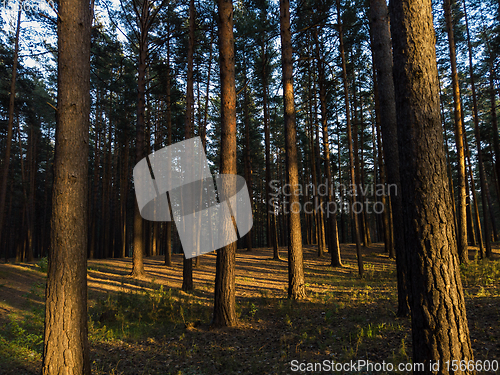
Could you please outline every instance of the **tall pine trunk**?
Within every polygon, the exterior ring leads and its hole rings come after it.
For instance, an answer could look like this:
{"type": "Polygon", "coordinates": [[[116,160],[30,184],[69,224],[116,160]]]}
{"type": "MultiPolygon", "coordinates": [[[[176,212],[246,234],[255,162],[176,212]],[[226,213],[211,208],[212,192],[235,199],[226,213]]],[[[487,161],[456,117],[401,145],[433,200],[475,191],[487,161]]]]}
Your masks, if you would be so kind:
{"type": "MultiPolygon", "coordinates": [[[[350,178],[352,190],[351,205],[351,213],[357,205],[356,180],[354,165],[353,142],[352,136],[350,107],[346,65],[344,47],[340,0],[336,0],[339,37],[339,44],[342,68],[342,75],[344,91],[344,99],[346,115],[346,120],[349,154],[350,178]]],[[[353,227],[355,240],[358,265],[358,272],[361,277],[364,272],[363,267],[363,263],[361,249],[360,231],[358,217],[357,213],[353,213],[353,227]]]]}
{"type": "Polygon", "coordinates": [[[291,193],[288,198],[288,206],[289,210],[288,219],[288,273],[289,277],[288,294],[289,298],[294,299],[300,299],[305,298],[306,294],[304,277],[303,262],[302,237],[300,218],[300,206],[299,197],[296,191],[299,183],[298,176],[298,158],[296,132],[295,113],[293,86],[293,63],[290,22],[289,0],[280,0],[280,23],[282,54],[283,91],[284,101],[285,142],[286,152],[286,170],[287,182],[290,186],[291,193]]]}
{"type": "Polygon", "coordinates": [[[16,81],[18,61],[20,27],[21,24],[22,7],[19,5],[16,30],[15,41],[13,64],[10,88],[9,100],[8,119],[7,130],[6,149],[2,172],[2,176],[0,190],[0,247],[5,248],[5,259],[8,260],[8,247],[3,244],[1,240],[2,238],[5,206],[7,189],[7,183],[9,171],[11,148],[13,133],[14,111],[15,99],[16,81]]]}
{"type": "MultiPolygon", "coordinates": [[[[248,188],[251,205],[252,208],[253,204],[253,197],[252,174],[252,168],[250,148],[250,123],[249,110],[248,91],[247,68],[245,62],[244,69],[244,106],[243,110],[244,114],[245,139],[244,156],[244,166],[245,178],[248,188]]],[[[246,247],[247,245],[247,251],[252,251],[253,246],[252,242],[253,230],[252,228],[245,237],[246,247]]]]}
{"type": "MultiPolygon", "coordinates": [[[[447,373],[442,367],[437,371],[430,371],[430,364],[440,361],[441,367],[446,361],[456,360],[468,363],[473,357],[469,335],[464,297],[460,276],[450,195],[448,188],[442,129],[440,119],[439,86],[436,59],[431,0],[402,0],[391,2],[391,25],[394,56],[394,79],[396,99],[401,182],[410,297],[413,346],[413,363],[424,363],[425,369],[422,373],[428,374],[447,373]]],[[[473,372],[459,370],[453,374],[468,374],[473,372]]]]}
{"type": "Polygon", "coordinates": [[[398,296],[398,316],[405,316],[409,314],[407,279],[406,252],[404,234],[400,172],[398,146],[398,140],[394,84],[393,77],[393,61],[388,9],[385,0],[370,0],[370,26],[372,30],[372,51],[377,80],[383,146],[388,183],[396,185],[396,195],[388,195],[392,216],[392,223],[396,261],[398,296]]]}
{"type": "MultiPolygon", "coordinates": [[[[219,46],[221,97],[221,166],[220,170],[221,174],[236,174],[237,170],[236,162],[237,158],[236,151],[236,100],[235,77],[235,66],[233,24],[233,11],[232,0],[218,0],[219,24],[219,46]]],[[[214,308],[213,325],[217,327],[237,325],[237,320],[235,306],[235,263],[236,241],[217,250],[214,296],[214,308]]],[[[234,229],[233,223],[225,222],[221,231],[223,235],[234,229]]],[[[231,192],[226,190],[226,194],[231,192]]]]}
{"type": "MultiPolygon", "coordinates": [[[[149,14],[149,0],[144,0],[141,9],[136,9],[136,12],[141,15],[139,22],[140,23],[139,44],[138,81],[138,101],[137,112],[136,135],[136,158],[135,162],[137,163],[144,158],[145,148],[145,108],[146,86],[146,74],[148,50],[149,14]]],[[[145,252],[144,221],[141,216],[137,202],[136,201],[134,206],[133,235],[133,268],[131,274],[134,277],[144,277],[145,273],[143,259],[145,252]]]]}
{"type": "Polygon", "coordinates": [[[457,227],[458,236],[457,247],[460,263],[468,263],[467,215],[465,164],[464,141],[461,106],[459,83],[457,70],[455,44],[450,0],[444,0],[444,8],[446,27],[448,36],[451,70],[451,75],[453,92],[454,106],[455,134],[455,139],[457,151],[458,165],[458,208],[456,213],[457,217],[457,227]]]}
{"type": "MultiPolygon", "coordinates": [[[[321,55],[319,39],[317,33],[315,34],[316,50],[316,55],[318,71],[318,78],[322,128],[325,177],[328,190],[327,196],[328,198],[327,205],[328,209],[330,207],[330,202],[334,202],[334,194],[333,181],[331,169],[329,140],[327,110],[327,99],[324,62],[321,55]]],[[[329,234],[328,248],[331,256],[331,265],[334,267],[342,267],[341,257],[338,236],[337,219],[336,212],[327,210],[327,223],[329,234]]]]}
{"type": "MultiPolygon", "coordinates": [[[[267,70],[269,65],[265,43],[262,41],[261,50],[263,63],[262,64],[262,77],[263,93],[262,91],[263,99],[264,131],[265,145],[265,173],[266,185],[265,189],[266,199],[267,246],[273,246],[273,260],[279,260],[280,258],[278,247],[278,240],[276,226],[276,218],[273,205],[271,203],[271,165],[270,142],[269,109],[268,111],[268,81],[267,70]]],[[[268,15],[264,14],[264,18],[268,15]]]]}
{"type": "MultiPolygon", "coordinates": [[[[195,20],[195,7],[194,0],[190,0],[189,13],[189,36],[187,56],[188,60],[187,79],[186,105],[185,122],[185,139],[189,139],[193,137],[194,129],[194,101],[193,78],[193,58],[194,54],[195,20]]],[[[193,258],[187,259],[184,253],[183,260],[183,279],[182,290],[187,291],[194,289],[192,272],[193,266],[193,258]]]]}
{"type": "MultiPolygon", "coordinates": [[[[488,206],[485,197],[487,189],[487,183],[484,168],[483,156],[480,142],[481,144],[477,99],[474,76],[472,48],[468,23],[467,10],[464,0],[463,8],[465,17],[468,52],[469,58],[469,71],[471,83],[471,88],[473,103],[473,118],[477,151],[477,156],[479,164],[481,193],[483,207],[485,234],[484,244],[486,249],[486,256],[491,256],[492,250],[489,236],[490,230],[488,212],[488,206]]],[[[479,225],[480,247],[481,254],[483,254],[481,232],[479,218],[477,215],[478,227],[479,225]]],[[[496,115],[495,113],[493,124],[496,128],[496,115]]],[[[498,139],[498,129],[495,134],[494,139],[498,139]]],[[[475,190],[473,185],[474,200],[476,203],[475,190]]],[[[476,205],[476,212],[478,215],[477,206],[477,202],[476,205]]],[[[472,172],[471,175],[472,183],[474,183],[472,177],[472,172]]],[[[493,100],[494,98],[494,90],[493,92],[493,100]]],[[[497,153],[497,163],[498,161],[498,155],[497,153]]],[[[495,105],[493,102],[493,109],[495,105]]]]}
{"type": "Polygon", "coordinates": [[[85,0],[59,0],[58,12],[58,102],[52,214],[51,223],[51,243],[47,276],[44,342],[42,371],[43,375],[69,374],[80,375],[90,373],[87,321],[87,275],[86,260],[88,228],[87,224],[88,152],[90,104],[90,45],[91,23],[90,3],[85,0]]]}

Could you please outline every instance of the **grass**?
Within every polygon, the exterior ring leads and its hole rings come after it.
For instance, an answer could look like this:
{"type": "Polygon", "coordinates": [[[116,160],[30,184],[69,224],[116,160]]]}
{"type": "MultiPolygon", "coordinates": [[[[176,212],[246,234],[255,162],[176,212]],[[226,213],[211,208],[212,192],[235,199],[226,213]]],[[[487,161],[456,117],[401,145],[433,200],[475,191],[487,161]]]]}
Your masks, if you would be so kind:
{"type": "MultiPolygon", "coordinates": [[[[240,323],[237,328],[215,329],[210,328],[213,299],[213,270],[208,257],[202,269],[194,270],[194,275],[208,273],[207,280],[197,280],[195,292],[182,292],[174,281],[182,269],[180,260],[166,279],[151,267],[153,278],[148,281],[134,281],[125,276],[123,263],[102,260],[89,265],[89,338],[93,374],[288,374],[291,360],[318,362],[326,359],[341,362],[359,359],[368,359],[373,362],[407,363],[411,357],[411,336],[409,320],[395,317],[396,299],[395,265],[380,253],[366,254],[366,277],[359,279],[355,262],[342,269],[332,269],[310,254],[305,264],[308,295],[307,300],[296,302],[286,299],[286,289],[278,283],[274,288],[268,286],[285,274],[287,265],[266,260],[258,274],[245,270],[237,278],[238,287],[236,309],[240,323]]],[[[465,288],[471,338],[477,359],[500,359],[500,340],[499,293],[500,267],[498,261],[481,261],[461,267],[462,281],[465,288]]],[[[43,298],[44,281],[32,281],[23,294],[26,303],[14,313],[9,314],[0,325],[0,361],[3,374],[37,374],[40,368],[43,339],[43,306],[36,302],[43,298]]],[[[8,287],[8,274],[0,283],[8,287]]],[[[247,266],[255,268],[257,263],[249,262],[247,266]]]]}

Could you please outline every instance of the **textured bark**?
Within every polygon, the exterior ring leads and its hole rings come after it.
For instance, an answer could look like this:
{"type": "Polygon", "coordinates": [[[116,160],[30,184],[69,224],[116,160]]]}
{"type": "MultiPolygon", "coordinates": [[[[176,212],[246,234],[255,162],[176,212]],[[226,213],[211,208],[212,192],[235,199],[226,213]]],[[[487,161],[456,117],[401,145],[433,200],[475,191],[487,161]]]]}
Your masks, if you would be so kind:
{"type": "Polygon", "coordinates": [[[296,193],[298,184],[298,158],[296,134],[295,111],[293,87],[293,66],[290,21],[289,0],[280,0],[280,29],[281,35],[282,57],[283,90],[284,102],[285,141],[286,155],[286,172],[287,182],[290,186],[291,193],[288,200],[289,213],[288,216],[288,272],[289,278],[288,293],[288,297],[292,299],[301,299],[306,297],[303,264],[302,235],[301,231],[300,214],[300,206],[299,197],[296,193]]]}
{"type": "Polygon", "coordinates": [[[87,283],[86,263],[87,241],[87,190],[90,95],[90,34],[91,22],[89,1],[83,0],[60,0],[58,10],[58,102],[52,214],[51,225],[51,237],[46,294],[45,329],[42,371],[42,375],[71,374],[77,375],[90,374],[90,366],[87,336],[87,283]]]}
{"type": "MultiPolygon", "coordinates": [[[[236,163],[237,158],[236,151],[236,100],[235,77],[235,66],[233,24],[233,8],[231,0],[218,0],[219,24],[219,57],[221,93],[221,174],[237,174],[236,163]]],[[[214,308],[213,325],[217,327],[238,325],[235,308],[235,264],[236,242],[217,250],[214,296],[214,308]]],[[[224,223],[221,230],[222,235],[231,229],[232,223],[224,223]]],[[[230,187],[223,187],[228,189],[226,193],[231,194],[230,187]]]]}
{"type": "Polygon", "coordinates": [[[405,316],[409,314],[407,278],[406,253],[404,233],[399,158],[394,84],[393,77],[393,62],[388,9],[385,0],[370,0],[370,24],[372,31],[372,50],[378,88],[378,93],[383,146],[388,184],[396,184],[396,195],[389,196],[392,216],[392,226],[393,230],[390,234],[394,236],[394,246],[396,257],[398,296],[398,316],[405,316]]]}
{"type": "MultiPolygon", "coordinates": [[[[344,49],[343,34],[340,5],[340,0],[336,0],[339,35],[339,44],[342,68],[342,75],[344,91],[344,97],[346,116],[346,121],[349,152],[351,186],[353,187],[353,195],[351,201],[351,207],[356,207],[357,195],[355,187],[356,181],[354,165],[353,145],[350,115],[349,91],[348,86],[346,65],[344,49]]],[[[358,271],[360,276],[363,276],[364,271],[363,268],[363,263],[361,251],[361,243],[359,229],[358,214],[353,214],[353,227],[355,239],[358,265],[358,271]]]]}
{"type": "Polygon", "coordinates": [[[451,75],[453,90],[455,127],[455,139],[457,151],[458,165],[458,205],[456,214],[457,222],[457,228],[458,236],[457,247],[460,263],[468,263],[468,257],[467,229],[466,194],[465,159],[464,147],[462,118],[460,93],[456,61],[456,56],[453,25],[451,11],[451,4],[450,0],[445,0],[443,5],[445,16],[446,26],[448,37],[451,68],[451,75]]]}
{"type": "MultiPolygon", "coordinates": [[[[405,0],[391,2],[391,22],[394,57],[394,77],[396,101],[401,181],[409,282],[413,345],[413,363],[424,363],[425,369],[422,374],[449,374],[442,365],[438,371],[430,370],[430,363],[438,361],[442,364],[447,360],[470,361],[473,357],[469,335],[463,291],[460,276],[450,196],[448,188],[442,129],[440,122],[439,88],[435,50],[435,38],[433,26],[431,0],[405,0]]],[[[458,370],[453,374],[468,374],[473,372],[458,370]]]]}

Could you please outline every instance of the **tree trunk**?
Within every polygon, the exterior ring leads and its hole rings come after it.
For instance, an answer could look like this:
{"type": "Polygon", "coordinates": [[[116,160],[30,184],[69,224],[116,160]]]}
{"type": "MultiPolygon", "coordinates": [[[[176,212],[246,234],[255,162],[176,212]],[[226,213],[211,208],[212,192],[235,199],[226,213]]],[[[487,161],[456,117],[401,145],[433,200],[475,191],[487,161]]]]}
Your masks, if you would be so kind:
{"type": "Polygon", "coordinates": [[[288,206],[289,210],[288,219],[288,272],[289,278],[288,293],[288,297],[295,300],[305,298],[306,294],[304,276],[303,263],[302,240],[300,217],[300,208],[299,196],[296,191],[299,183],[298,176],[298,158],[296,134],[295,111],[293,87],[293,62],[290,23],[289,0],[280,0],[280,23],[282,54],[283,91],[284,101],[285,142],[286,152],[286,170],[287,182],[290,186],[291,193],[288,198],[288,206]]]}
{"type": "Polygon", "coordinates": [[[372,47],[374,66],[376,71],[378,88],[378,96],[380,103],[380,115],[383,147],[388,183],[396,185],[396,195],[388,195],[392,216],[392,224],[396,259],[398,294],[398,307],[397,316],[407,316],[409,313],[406,256],[407,252],[405,246],[401,190],[400,181],[400,172],[398,146],[398,136],[393,75],[393,61],[387,4],[385,0],[370,0],[370,11],[372,34],[372,47]]]}
{"type": "Polygon", "coordinates": [[[121,234],[121,257],[123,258],[128,256],[127,251],[127,202],[129,163],[129,150],[130,142],[127,136],[124,140],[125,143],[124,148],[122,155],[122,164],[120,188],[120,202],[121,234]]]}
{"type": "MultiPolygon", "coordinates": [[[[171,93],[171,79],[170,56],[170,24],[167,19],[167,31],[168,35],[167,40],[167,74],[166,97],[166,105],[167,111],[166,115],[167,129],[167,146],[170,146],[172,143],[172,126],[171,93]]],[[[165,224],[165,238],[166,242],[165,253],[165,266],[170,267],[172,266],[172,221],[167,221],[165,224]]]]}
{"type": "MultiPolygon", "coordinates": [[[[359,186],[361,190],[363,207],[367,201],[366,197],[364,193],[365,186],[364,149],[364,132],[365,126],[364,122],[363,99],[362,92],[360,91],[359,99],[360,105],[360,123],[361,127],[360,138],[361,147],[360,149],[361,153],[359,165],[359,186]]],[[[372,243],[369,225],[369,222],[366,209],[362,209],[362,215],[360,216],[362,224],[362,228],[364,239],[364,247],[370,247],[372,243]]]]}
{"type": "MultiPolygon", "coordinates": [[[[321,159],[320,152],[319,129],[317,114],[317,104],[316,97],[311,95],[311,99],[314,98],[313,102],[314,106],[311,110],[311,123],[314,128],[315,133],[314,142],[312,149],[313,161],[312,170],[314,174],[316,182],[314,184],[317,190],[320,180],[321,182],[321,159]]],[[[316,213],[316,218],[318,241],[318,256],[322,257],[327,250],[327,237],[325,227],[325,222],[323,210],[318,209],[316,213]]],[[[316,191],[316,198],[319,204],[323,203],[320,195],[316,191]]],[[[313,84],[313,92],[316,92],[316,81],[313,84]]]]}
{"type": "MultiPolygon", "coordinates": [[[[315,115],[315,110],[313,110],[313,97],[312,93],[314,90],[314,83],[311,89],[311,82],[309,82],[308,87],[310,91],[308,96],[311,97],[309,108],[308,121],[309,125],[311,156],[311,170],[313,190],[313,206],[321,204],[320,199],[321,199],[318,193],[318,178],[319,174],[317,170],[319,163],[317,164],[319,143],[319,132],[318,127],[314,123],[315,115]],[[313,126],[315,127],[316,133],[316,138],[313,133],[313,126]]],[[[318,257],[322,257],[326,249],[326,244],[324,224],[322,209],[314,210],[315,228],[315,236],[316,240],[318,257]]],[[[308,80],[311,81],[313,73],[310,65],[308,80]]]]}
{"type": "Polygon", "coordinates": [[[457,216],[458,236],[457,247],[460,263],[468,263],[468,257],[467,227],[466,196],[465,158],[464,148],[463,131],[460,95],[458,76],[456,62],[456,57],[454,35],[450,0],[444,0],[443,6],[445,15],[446,27],[448,35],[449,48],[450,52],[451,74],[453,90],[455,125],[455,135],[458,163],[458,203],[457,216]]]}
{"type": "MultiPolygon", "coordinates": [[[[221,97],[221,174],[236,174],[237,170],[236,161],[236,104],[235,71],[234,41],[233,32],[233,8],[231,0],[218,0],[219,24],[219,46],[221,97]]],[[[236,242],[217,250],[214,296],[214,308],[213,325],[217,327],[238,325],[235,308],[235,264],[236,242]]],[[[225,222],[221,231],[223,236],[234,228],[232,223],[225,222]]],[[[230,190],[225,192],[231,194],[230,190]]]]}
{"type": "MultiPolygon", "coordinates": [[[[487,183],[484,171],[484,164],[481,146],[477,100],[475,85],[473,63],[472,45],[470,40],[470,36],[466,6],[464,1],[463,6],[465,18],[469,61],[469,71],[471,82],[471,87],[473,103],[473,118],[476,141],[477,152],[477,156],[479,164],[481,193],[483,208],[485,231],[485,239],[484,243],[486,250],[486,256],[490,256],[492,252],[489,235],[490,231],[489,223],[488,210],[484,197],[487,190],[487,183]]],[[[473,185],[473,197],[475,202],[479,232],[480,252],[482,258],[483,250],[483,244],[481,236],[481,230],[479,216],[477,209],[477,204],[475,190],[473,185]]],[[[496,124],[496,109],[492,121],[495,130],[496,124]]],[[[498,129],[495,134],[494,139],[498,139],[498,129]]],[[[495,108],[495,103],[493,103],[491,108],[495,108]]],[[[472,185],[474,183],[471,172],[472,185]]],[[[494,98],[494,90],[493,92],[493,100],[494,98]]],[[[498,153],[497,155],[497,163],[498,161],[498,153]]]]}
{"type": "MultiPolygon", "coordinates": [[[[253,205],[253,201],[252,172],[251,160],[250,147],[250,120],[248,110],[248,92],[247,69],[245,61],[244,72],[244,106],[243,110],[244,114],[245,139],[244,156],[244,166],[245,178],[247,185],[251,204],[251,208],[253,205]]],[[[253,228],[246,234],[245,238],[247,249],[247,251],[252,251],[253,243],[252,245],[253,228]]]]}
{"type": "Polygon", "coordinates": [[[90,104],[90,47],[91,19],[89,2],[85,0],[60,0],[58,10],[58,99],[56,145],[56,155],[54,165],[54,179],[51,236],[46,294],[45,326],[42,375],[68,374],[81,375],[90,373],[90,365],[87,332],[87,275],[86,260],[88,228],[87,224],[88,152],[90,104]]]}
{"type": "MultiPolygon", "coordinates": [[[[496,96],[494,84],[495,80],[495,71],[493,65],[494,64],[493,59],[490,58],[489,64],[489,83],[490,105],[491,123],[493,138],[493,143],[495,154],[495,167],[497,178],[500,178],[500,149],[499,132],[497,116],[496,111],[496,96]]],[[[500,194],[497,198],[500,199],[500,194]]]]}
{"type": "Polygon", "coordinates": [[[326,204],[327,208],[327,222],[329,233],[329,238],[328,247],[331,258],[331,265],[334,267],[342,267],[342,264],[338,237],[337,218],[335,210],[331,212],[329,211],[330,203],[335,201],[332,173],[331,172],[329,139],[327,113],[327,104],[324,62],[321,55],[319,39],[317,33],[315,33],[316,51],[316,55],[318,70],[318,76],[319,92],[321,111],[322,132],[323,140],[324,166],[325,170],[325,180],[328,190],[328,200],[326,204]]]}
{"type": "MultiPolygon", "coordinates": [[[[380,119],[382,115],[380,110],[379,89],[377,76],[374,73],[374,90],[375,112],[375,122],[377,134],[378,165],[380,178],[376,181],[386,187],[386,166],[383,162],[387,163],[386,157],[382,154],[386,151],[382,149],[382,143],[380,119]]],[[[395,257],[394,250],[394,246],[390,232],[392,223],[389,220],[389,206],[385,194],[383,194],[380,200],[384,208],[382,215],[382,222],[385,251],[391,259],[395,257]]],[[[375,67],[373,72],[375,73],[375,67]]]]}
{"type": "MultiPolygon", "coordinates": [[[[266,215],[267,225],[267,246],[273,246],[273,260],[279,260],[280,258],[278,247],[278,240],[276,226],[276,219],[273,205],[271,203],[272,198],[270,189],[271,187],[271,165],[270,142],[269,115],[267,100],[268,94],[268,85],[267,68],[269,65],[267,59],[267,55],[264,43],[262,42],[261,48],[263,61],[262,70],[263,100],[264,129],[265,145],[265,159],[266,199],[266,205],[267,211],[266,215]]],[[[266,13],[263,17],[267,17],[266,13]]]]}
{"type": "MultiPolygon", "coordinates": [[[[472,55],[472,45],[470,40],[469,25],[469,21],[467,17],[467,8],[464,1],[465,28],[467,33],[467,48],[469,55],[469,73],[471,82],[472,98],[472,114],[474,122],[474,130],[476,137],[477,155],[479,163],[481,191],[481,196],[484,196],[486,188],[486,180],[484,174],[484,170],[483,157],[480,143],[479,122],[479,118],[477,104],[476,86],[474,80],[474,67],[472,55]]],[[[476,190],[474,186],[474,178],[472,174],[470,158],[469,156],[469,166],[475,210],[479,233],[479,250],[482,258],[484,253],[481,225],[477,204],[476,194],[476,190]]],[[[486,247],[486,254],[491,254],[491,244],[488,236],[487,235],[484,243],[486,247]]],[[[486,216],[484,221],[485,225],[485,232],[489,234],[489,226],[488,219],[486,216]]],[[[492,121],[492,122],[496,128],[496,115],[492,121]]],[[[497,130],[495,139],[498,140],[498,128],[497,130]]],[[[493,99],[495,94],[493,90],[493,99]]],[[[493,102],[493,109],[495,105],[493,102]]]]}
{"type": "MultiPolygon", "coordinates": [[[[21,140],[21,135],[19,119],[19,114],[17,111],[17,129],[18,143],[20,152],[20,156],[21,178],[24,202],[23,209],[23,216],[24,214],[23,223],[27,223],[22,225],[21,230],[23,241],[23,245],[19,261],[31,262],[33,258],[33,251],[32,246],[33,242],[32,237],[32,231],[34,216],[33,218],[30,202],[30,197],[27,190],[28,180],[23,156],[24,152],[21,140]]],[[[28,151],[27,159],[29,159],[30,152],[28,151]]]]}
{"type": "MultiPolygon", "coordinates": [[[[193,127],[194,123],[194,115],[193,111],[194,105],[193,74],[193,63],[195,36],[195,9],[194,0],[190,0],[189,13],[189,36],[187,56],[188,61],[187,78],[186,106],[185,125],[185,139],[189,139],[193,137],[194,129],[193,127]]],[[[182,290],[187,291],[194,290],[192,273],[193,263],[193,258],[187,259],[184,254],[183,259],[183,279],[182,290]]]]}
{"type": "MultiPolygon", "coordinates": [[[[19,5],[16,30],[13,64],[9,98],[9,106],[7,130],[6,149],[2,172],[2,177],[0,191],[0,247],[8,249],[2,243],[1,238],[3,230],[4,213],[7,189],[7,183],[9,171],[11,148],[13,132],[14,111],[15,97],[16,81],[18,61],[20,27],[21,23],[22,7],[19,5]]],[[[7,259],[6,255],[5,259],[7,259]]]]}
{"type": "MultiPolygon", "coordinates": [[[[413,363],[423,363],[425,367],[424,374],[440,374],[449,373],[441,367],[447,361],[455,360],[469,362],[473,357],[467,323],[465,303],[460,276],[450,196],[448,189],[442,130],[440,119],[439,88],[431,0],[404,0],[391,2],[391,22],[394,59],[394,79],[396,98],[400,166],[408,273],[412,322],[413,352],[413,363]],[[439,360],[441,365],[440,370],[434,371],[429,367],[439,360]]],[[[453,374],[471,374],[474,372],[458,370],[453,374]]]]}
{"type": "MultiPolygon", "coordinates": [[[[146,63],[148,52],[149,13],[149,0],[144,0],[145,2],[140,10],[138,8],[136,12],[141,15],[140,19],[139,48],[138,81],[138,99],[137,114],[136,137],[136,164],[144,158],[145,144],[145,105],[146,83],[146,63]]],[[[144,277],[145,273],[143,261],[145,250],[144,225],[137,202],[135,202],[134,211],[133,244],[133,268],[131,274],[132,277],[144,277]]]]}
{"type": "MultiPolygon", "coordinates": [[[[349,91],[348,86],[346,65],[344,49],[343,34],[340,5],[340,0],[336,0],[339,35],[339,44],[342,68],[342,75],[344,90],[344,97],[346,116],[346,120],[349,152],[350,170],[350,175],[352,191],[351,207],[350,212],[356,207],[357,199],[356,187],[355,186],[356,182],[354,164],[353,145],[350,114],[349,91]]],[[[358,215],[353,212],[353,227],[355,239],[358,265],[358,271],[360,276],[363,276],[363,263],[361,251],[361,243],[359,229],[358,215]]]]}
{"type": "MultiPolygon", "coordinates": [[[[449,148],[447,130],[447,126],[444,111],[444,106],[442,101],[440,101],[441,118],[444,135],[444,139],[446,154],[447,171],[448,175],[449,191],[452,203],[453,222],[454,224],[456,237],[458,238],[457,228],[458,229],[456,218],[456,212],[455,208],[456,208],[455,202],[454,191],[454,187],[452,175],[451,164],[449,152],[449,148]]],[[[441,98],[442,94],[441,87],[439,81],[439,93],[441,98]]]]}

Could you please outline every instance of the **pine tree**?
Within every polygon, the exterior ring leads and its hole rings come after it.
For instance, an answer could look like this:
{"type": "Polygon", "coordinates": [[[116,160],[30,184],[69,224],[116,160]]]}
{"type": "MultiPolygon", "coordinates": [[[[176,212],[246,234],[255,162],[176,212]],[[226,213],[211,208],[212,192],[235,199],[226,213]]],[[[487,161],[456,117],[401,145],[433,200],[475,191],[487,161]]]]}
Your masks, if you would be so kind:
{"type": "MultiPolygon", "coordinates": [[[[235,77],[235,62],[233,28],[233,9],[232,0],[218,0],[219,24],[219,43],[221,106],[221,147],[220,170],[221,174],[236,174],[236,100],[235,77]]],[[[225,326],[235,326],[237,322],[235,307],[235,263],[236,243],[232,243],[217,250],[216,271],[214,294],[214,306],[213,325],[218,327],[225,326]]],[[[221,229],[222,236],[234,229],[232,223],[226,222],[221,229]]],[[[226,196],[231,196],[231,187],[225,186],[226,196]]]]}
{"type": "MultiPolygon", "coordinates": [[[[440,115],[439,92],[431,2],[427,0],[409,1],[392,1],[390,7],[394,60],[394,77],[398,130],[398,138],[408,272],[411,309],[413,345],[413,363],[424,363],[426,373],[435,373],[429,367],[431,362],[453,360],[462,360],[466,363],[473,358],[467,323],[464,295],[461,284],[450,197],[448,187],[440,115]]],[[[468,374],[474,372],[460,369],[455,374],[468,374]]]]}
{"type": "Polygon", "coordinates": [[[299,183],[298,174],[298,158],[296,136],[295,109],[293,87],[293,68],[292,49],[290,25],[290,4],[288,0],[280,0],[280,25],[282,52],[282,63],[283,85],[286,155],[286,174],[287,182],[290,186],[290,195],[287,203],[289,208],[288,219],[288,274],[289,278],[288,293],[289,298],[294,299],[303,299],[306,295],[303,265],[302,238],[300,218],[300,211],[296,208],[300,206],[299,197],[296,191],[299,183]]]}
{"type": "Polygon", "coordinates": [[[90,42],[91,20],[90,4],[87,0],[75,1],[60,0],[58,5],[58,101],[56,143],[56,155],[54,165],[54,182],[51,229],[51,241],[46,292],[45,326],[42,375],[62,374],[90,374],[90,363],[87,333],[87,272],[86,263],[87,241],[87,187],[90,96],[90,42]]]}

